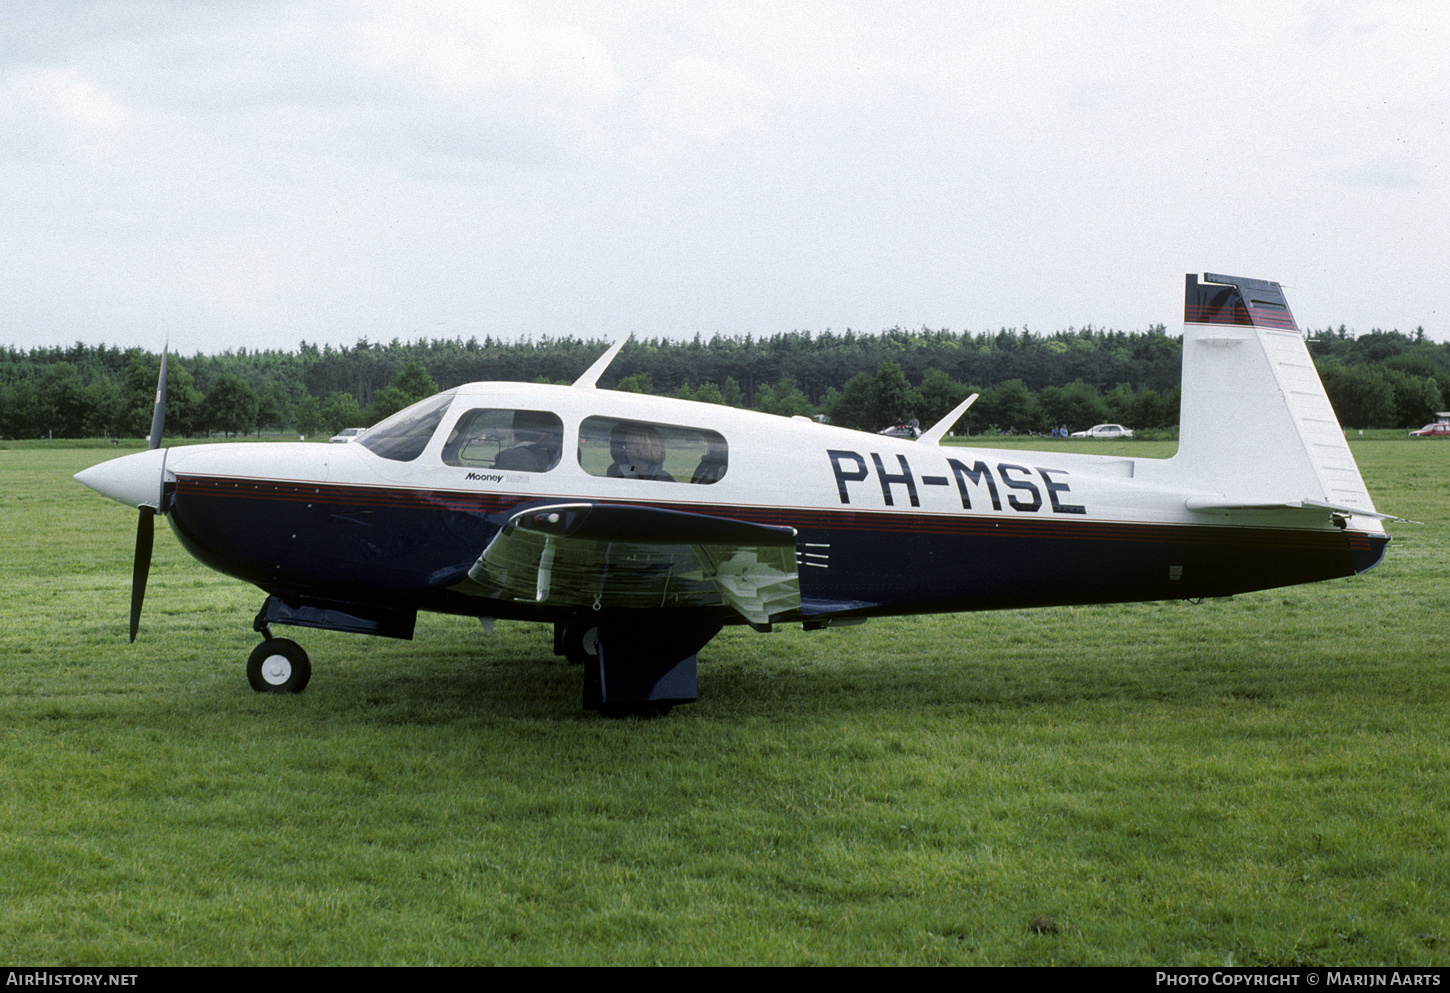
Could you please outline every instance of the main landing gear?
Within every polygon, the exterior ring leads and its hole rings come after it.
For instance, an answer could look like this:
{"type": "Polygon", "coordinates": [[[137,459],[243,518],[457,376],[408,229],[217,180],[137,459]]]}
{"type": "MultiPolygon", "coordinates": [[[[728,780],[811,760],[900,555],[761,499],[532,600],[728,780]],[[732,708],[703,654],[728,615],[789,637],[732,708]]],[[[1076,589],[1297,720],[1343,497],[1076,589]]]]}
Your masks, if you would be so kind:
{"type": "Polygon", "coordinates": [[[690,611],[619,610],[611,612],[583,613],[555,627],[555,652],[583,669],[583,707],[606,717],[657,717],[668,713],[675,704],[694,702],[697,696],[696,653],[718,633],[722,625],[718,614],[690,611]]]}

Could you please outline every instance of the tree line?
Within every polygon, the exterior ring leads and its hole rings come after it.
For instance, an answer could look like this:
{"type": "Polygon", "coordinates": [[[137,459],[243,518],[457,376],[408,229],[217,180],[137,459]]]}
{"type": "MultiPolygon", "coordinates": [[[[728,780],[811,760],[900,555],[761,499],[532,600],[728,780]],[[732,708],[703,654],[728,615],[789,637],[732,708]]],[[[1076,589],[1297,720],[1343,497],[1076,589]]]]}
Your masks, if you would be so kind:
{"type": "MultiPolygon", "coordinates": [[[[957,430],[1045,433],[1061,425],[1076,430],[1104,421],[1142,429],[1172,429],[1178,419],[1181,341],[1157,324],[1142,333],[1075,327],[1044,336],[1006,327],[994,333],[891,329],[878,334],[789,332],[758,338],[749,335],[684,341],[645,339],[627,344],[599,386],[818,418],[870,431],[913,417],[929,426],[973,391],[981,395],[957,430]]],[[[570,383],[602,353],[610,342],[569,336],[532,341],[425,339],[335,347],[302,342],[296,351],[238,349],[169,359],[167,433],[187,437],[291,430],[306,436],[374,423],[419,398],[473,380],[570,383]]],[[[148,431],[160,356],[142,349],[78,343],[70,347],[0,348],[0,437],[142,437],[148,431]]],[[[1393,330],[1354,335],[1342,326],[1309,334],[1310,350],[1341,423],[1346,428],[1418,427],[1450,399],[1450,344],[1393,330]]]]}

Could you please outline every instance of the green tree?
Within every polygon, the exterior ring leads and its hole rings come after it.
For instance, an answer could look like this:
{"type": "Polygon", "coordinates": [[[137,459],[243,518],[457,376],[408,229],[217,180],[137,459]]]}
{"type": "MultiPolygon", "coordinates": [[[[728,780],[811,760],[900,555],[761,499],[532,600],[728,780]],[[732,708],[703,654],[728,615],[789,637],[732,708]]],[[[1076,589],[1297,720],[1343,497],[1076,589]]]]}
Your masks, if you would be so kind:
{"type": "MultiPolygon", "coordinates": [[[[365,424],[372,425],[417,402],[432,396],[439,392],[438,384],[430,377],[421,361],[413,360],[406,363],[388,386],[376,394],[363,417],[365,424]]],[[[547,377],[539,377],[546,382],[547,377]]]]}
{"type": "Polygon", "coordinates": [[[1395,409],[1394,426],[1405,428],[1417,428],[1432,420],[1436,411],[1444,409],[1441,391],[1436,381],[1431,378],[1406,374],[1391,368],[1383,371],[1392,392],[1395,409]]]}
{"type": "Polygon", "coordinates": [[[927,370],[917,391],[916,411],[924,429],[937,423],[969,395],[967,387],[952,380],[948,374],[934,367],[927,370]]]}
{"type": "Polygon", "coordinates": [[[294,420],[295,426],[299,433],[306,437],[312,437],[321,429],[323,422],[320,407],[316,398],[309,395],[305,397],[294,406],[294,420]]]}
{"type": "Polygon", "coordinates": [[[725,400],[724,394],[718,386],[712,382],[707,382],[700,385],[692,398],[697,402],[725,405],[725,400]]]}
{"type": "Polygon", "coordinates": [[[1131,428],[1136,426],[1135,410],[1136,404],[1136,395],[1132,387],[1126,383],[1119,383],[1102,398],[1108,409],[1107,421],[1118,423],[1131,428]]]}
{"type": "Polygon", "coordinates": [[[344,391],[336,391],[323,401],[319,412],[323,427],[334,435],[347,427],[361,426],[363,418],[355,397],[351,393],[344,391]]]}
{"type": "Polygon", "coordinates": [[[1038,410],[1037,420],[1031,429],[1044,430],[1054,426],[1066,425],[1072,430],[1081,430],[1113,419],[1112,412],[1095,387],[1080,380],[1063,387],[1050,386],[1040,390],[1036,397],[1038,410]]]}
{"type": "Polygon", "coordinates": [[[362,416],[363,423],[370,426],[411,405],[414,401],[401,389],[395,385],[391,385],[375,395],[374,399],[362,416]]]}
{"type": "Polygon", "coordinates": [[[1003,432],[1016,433],[1034,429],[1040,417],[1036,398],[1020,379],[1012,379],[984,390],[973,409],[978,411],[979,419],[1003,432]]]}
{"type": "Polygon", "coordinates": [[[832,423],[839,426],[860,430],[873,430],[870,409],[870,393],[872,385],[872,377],[864,372],[859,372],[850,378],[841,390],[830,397],[830,404],[826,411],[832,423]]]}
{"type": "Polygon", "coordinates": [[[220,431],[227,435],[248,433],[255,427],[257,419],[258,399],[254,390],[237,376],[225,373],[216,382],[208,393],[202,405],[201,417],[206,431],[220,431]]]}
{"type": "Polygon", "coordinates": [[[640,394],[653,394],[653,387],[651,377],[648,373],[641,372],[620,379],[616,384],[615,390],[640,394]]]}
{"type": "Polygon", "coordinates": [[[1342,427],[1360,429],[1392,425],[1396,417],[1395,398],[1393,389],[1379,368],[1364,365],[1346,366],[1335,364],[1328,364],[1319,371],[1327,395],[1342,427]]]}
{"type": "Polygon", "coordinates": [[[1142,428],[1148,429],[1167,428],[1177,424],[1179,412],[1179,389],[1176,387],[1166,395],[1160,395],[1157,391],[1146,387],[1138,390],[1134,396],[1131,410],[1126,416],[1128,420],[1121,422],[1135,429],[1142,428]]]}
{"type": "MultiPolygon", "coordinates": [[[[151,428],[160,363],[160,356],[146,356],[139,352],[131,354],[121,387],[124,405],[121,432],[130,437],[147,437],[151,428]]],[[[193,375],[176,356],[170,356],[167,363],[167,390],[164,434],[174,437],[189,437],[200,427],[201,409],[204,398],[196,388],[193,375]]]]}
{"type": "Polygon", "coordinates": [[[891,425],[900,420],[907,420],[915,416],[916,395],[899,364],[894,361],[887,361],[880,364],[872,381],[869,393],[869,415],[877,430],[891,425]]]}
{"type": "Polygon", "coordinates": [[[57,362],[47,367],[41,375],[35,397],[35,418],[42,433],[57,437],[73,438],[83,436],[87,413],[85,391],[76,368],[70,362],[57,362]]]}
{"type": "Polygon", "coordinates": [[[719,388],[721,393],[722,401],[725,405],[737,408],[744,408],[743,392],[737,380],[732,376],[727,376],[719,388]]]}
{"type": "Polygon", "coordinates": [[[784,375],[774,384],[767,384],[759,388],[756,393],[756,409],[781,416],[811,416],[815,411],[809,400],[798,387],[792,376],[784,375]]]}
{"type": "Polygon", "coordinates": [[[421,361],[413,360],[406,363],[390,385],[400,391],[407,400],[405,406],[432,396],[440,391],[438,385],[429,374],[421,361]]]}
{"type": "Polygon", "coordinates": [[[34,389],[31,381],[26,378],[14,383],[0,383],[0,437],[13,438],[26,438],[35,436],[39,429],[35,425],[35,404],[34,389]]]}
{"type": "Polygon", "coordinates": [[[108,376],[102,376],[85,387],[84,396],[87,409],[85,434],[91,437],[114,437],[119,434],[125,411],[124,395],[120,386],[108,376]]]}
{"type": "Polygon", "coordinates": [[[257,394],[258,405],[256,417],[256,425],[259,431],[270,428],[280,429],[287,425],[292,415],[292,405],[282,384],[273,382],[263,387],[257,394]]]}
{"type": "Polygon", "coordinates": [[[834,424],[859,430],[876,431],[915,416],[915,408],[919,398],[908,382],[898,363],[888,360],[880,363],[874,376],[861,372],[849,379],[826,412],[834,424]]]}

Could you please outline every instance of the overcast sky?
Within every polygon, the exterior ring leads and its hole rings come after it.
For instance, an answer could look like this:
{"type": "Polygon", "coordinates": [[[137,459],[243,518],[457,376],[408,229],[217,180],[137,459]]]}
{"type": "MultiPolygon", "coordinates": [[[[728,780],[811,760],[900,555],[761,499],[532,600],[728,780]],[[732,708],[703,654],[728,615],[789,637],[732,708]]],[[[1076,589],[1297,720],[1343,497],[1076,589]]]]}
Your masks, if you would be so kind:
{"type": "Polygon", "coordinates": [[[13,0],[0,30],[0,345],[104,343],[193,353],[416,337],[694,335],[923,327],[976,331],[1026,325],[1042,333],[1087,324],[1130,330],[1181,323],[1183,273],[1209,271],[1279,280],[1302,327],[1399,328],[1450,337],[1450,6],[1442,0],[1326,0],[1322,2],[746,2],[742,0],[457,2],[13,0]]]}

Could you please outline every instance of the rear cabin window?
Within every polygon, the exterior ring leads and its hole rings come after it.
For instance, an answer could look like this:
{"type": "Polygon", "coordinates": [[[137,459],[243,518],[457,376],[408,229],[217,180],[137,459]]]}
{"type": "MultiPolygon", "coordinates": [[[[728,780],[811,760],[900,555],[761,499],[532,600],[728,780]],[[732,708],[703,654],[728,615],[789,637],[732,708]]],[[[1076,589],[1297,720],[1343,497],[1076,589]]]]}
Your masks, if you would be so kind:
{"type": "Polygon", "coordinates": [[[712,430],[651,422],[596,416],[584,419],[580,429],[579,463],[590,475],[700,484],[712,484],[724,476],[728,465],[727,445],[723,436],[712,430]]]}
{"type": "Polygon", "coordinates": [[[384,458],[402,462],[411,461],[421,454],[439,426],[453,398],[453,392],[449,391],[411,405],[365,431],[355,442],[384,458]]]}
{"type": "Polygon", "coordinates": [[[446,465],[480,467],[512,471],[543,472],[554,468],[560,462],[563,430],[560,417],[548,411],[486,408],[469,411],[460,418],[444,447],[442,457],[446,465]]]}

